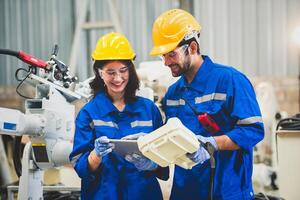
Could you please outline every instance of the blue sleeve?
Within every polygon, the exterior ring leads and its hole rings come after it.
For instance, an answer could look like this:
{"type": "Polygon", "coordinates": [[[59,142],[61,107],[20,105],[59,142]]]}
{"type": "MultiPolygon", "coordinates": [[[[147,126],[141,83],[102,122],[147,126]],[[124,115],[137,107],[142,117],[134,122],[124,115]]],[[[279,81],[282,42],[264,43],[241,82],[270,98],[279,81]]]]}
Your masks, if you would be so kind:
{"type": "Polygon", "coordinates": [[[231,116],[234,120],[235,124],[233,129],[227,133],[227,136],[233,140],[237,145],[246,150],[251,150],[257,143],[263,139],[264,135],[264,129],[261,114],[254,90],[252,85],[248,79],[243,75],[239,73],[234,73],[232,79],[232,83],[229,87],[228,95],[227,100],[231,108],[231,116]]]}
{"type": "Polygon", "coordinates": [[[157,106],[153,103],[153,120],[152,118],[153,124],[153,129],[155,130],[163,125],[162,118],[161,114],[157,106]]]}
{"type": "MultiPolygon", "coordinates": [[[[90,153],[94,148],[94,133],[92,128],[91,125],[92,120],[88,112],[84,109],[82,109],[79,113],[76,119],[75,126],[75,131],[73,149],[70,155],[70,159],[74,164],[74,168],[80,178],[85,179],[94,179],[94,174],[99,174],[99,172],[97,169],[95,172],[90,172],[88,164],[88,157],[90,153]]],[[[99,167],[99,171],[100,170],[101,167],[99,167]]]]}

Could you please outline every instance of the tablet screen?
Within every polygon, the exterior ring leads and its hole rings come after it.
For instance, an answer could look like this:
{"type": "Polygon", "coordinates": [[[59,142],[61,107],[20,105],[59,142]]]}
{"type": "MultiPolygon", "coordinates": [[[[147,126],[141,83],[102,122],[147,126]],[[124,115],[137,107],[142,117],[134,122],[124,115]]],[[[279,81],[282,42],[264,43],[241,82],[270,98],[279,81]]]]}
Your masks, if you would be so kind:
{"type": "Polygon", "coordinates": [[[135,153],[140,155],[142,154],[139,150],[137,143],[137,140],[129,140],[113,139],[109,139],[109,142],[115,145],[113,151],[123,156],[127,156],[125,155],[135,153]]]}

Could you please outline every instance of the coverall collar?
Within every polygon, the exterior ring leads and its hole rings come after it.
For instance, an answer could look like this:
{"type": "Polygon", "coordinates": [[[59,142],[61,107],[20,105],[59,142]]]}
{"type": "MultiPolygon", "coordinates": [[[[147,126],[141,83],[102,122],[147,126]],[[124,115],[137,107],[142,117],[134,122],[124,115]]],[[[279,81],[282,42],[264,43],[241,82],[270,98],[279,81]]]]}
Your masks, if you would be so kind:
{"type": "Polygon", "coordinates": [[[141,104],[138,102],[130,102],[132,103],[127,103],[125,107],[123,112],[136,113],[140,113],[145,111],[143,105],[139,105],[141,104]]]}
{"type": "MultiPolygon", "coordinates": [[[[101,91],[102,92],[97,93],[97,95],[95,96],[98,109],[101,110],[100,116],[103,117],[112,113],[120,113],[120,111],[114,106],[112,102],[109,98],[105,92],[101,91]]],[[[141,106],[135,106],[135,104],[133,103],[127,103],[125,106],[124,110],[121,112],[126,112],[132,114],[134,114],[139,113],[143,111],[143,107],[141,106]]]]}
{"type": "Polygon", "coordinates": [[[191,83],[189,84],[186,79],[184,75],[182,75],[179,81],[179,89],[182,89],[188,87],[201,92],[202,91],[204,91],[204,87],[206,86],[208,79],[208,78],[213,67],[213,63],[211,59],[207,56],[203,55],[202,57],[204,62],[202,63],[195,76],[191,83]]]}

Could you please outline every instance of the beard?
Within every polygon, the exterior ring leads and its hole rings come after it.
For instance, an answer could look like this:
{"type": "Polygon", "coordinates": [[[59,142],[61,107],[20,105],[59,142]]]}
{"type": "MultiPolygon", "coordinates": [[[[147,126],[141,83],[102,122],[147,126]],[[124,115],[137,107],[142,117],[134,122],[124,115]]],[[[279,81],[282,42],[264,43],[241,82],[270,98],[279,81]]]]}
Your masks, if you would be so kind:
{"type": "Polygon", "coordinates": [[[189,71],[191,64],[191,59],[189,55],[186,55],[182,64],[174,64],[169,66],[172,72],[172,76],[174,77],[178,77],[184,74],[189,71]]]}

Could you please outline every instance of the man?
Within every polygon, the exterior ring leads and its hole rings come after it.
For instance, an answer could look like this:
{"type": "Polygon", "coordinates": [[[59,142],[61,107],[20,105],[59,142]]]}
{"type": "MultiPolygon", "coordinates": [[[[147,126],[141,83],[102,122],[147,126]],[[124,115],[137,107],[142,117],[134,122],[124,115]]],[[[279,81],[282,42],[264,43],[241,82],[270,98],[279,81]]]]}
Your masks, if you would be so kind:
{"type": "Polygon", "coordinates": [[[253,146],[263,139],[264,133],[261,115],[253,87],[245,75],[231,67],[214,63],[208,56],[201,55],[199,38],[201,27],[192,15],[181,9],[172,9],[161,14],[154,23],[152,33],[154,46],[150,52],[151,56],[161,56],[165,65],[169,67],[173,76],[181,78],[170,86],[163,100],[163,105],[167,119],[171,117],[178,117],[187,128],[194,132],[202,144],[196,152],[187,156],[197,164],[190,171],[176,166],[170,199],[209,199],[210,183],[210,156],[203,144],[210,143],[215,148],[214,156],[216,163],[216,170],[213,179],[214,183],[212,195],[214,200],[246,200],[254,198],[251,179],[253,162],[252,164],[253,146]],[[204,125],[206,120],[212,124],[208,127],[204,125]]]}

